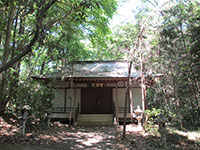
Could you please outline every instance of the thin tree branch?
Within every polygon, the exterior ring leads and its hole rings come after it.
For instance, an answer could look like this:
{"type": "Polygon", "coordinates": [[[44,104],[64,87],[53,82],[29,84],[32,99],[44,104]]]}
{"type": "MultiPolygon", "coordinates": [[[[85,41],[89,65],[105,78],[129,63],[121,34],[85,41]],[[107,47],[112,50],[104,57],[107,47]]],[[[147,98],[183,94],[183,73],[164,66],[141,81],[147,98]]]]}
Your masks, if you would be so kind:
{"type": "Polygon", "coordinates": [[[137,48],[138,48],[140,41],[142,41],[142,36],[146,26],[150,18],[161,9],[164,4],[162,6],[158,8],[150,15],[146,19],[143,24],[136,40],[135,44],[133,48],[131,59],[131,62],[130,60],[128,70],[127,85],[126,92],[125,101],[124,116],[123,132],[123,139],[125,139],[126,135],[126,124],[127,106],[128,96],[129,98],[128,93],[129,89],[131,85],[130,79],[132,66],[134,57],[134,53],[137,48]]]}
{"type": "Polygon", "coordinates": [[[38,11],[36,19],[37,21],[36,25],[36,29],[34,37],[32,39],[29,44],[24,51],[14,58],[12,59],[2,66],[1,65],[0,72],[0,73],[6,70],[12,66],[14,64],[24,57],[26,55],[32,51],[32,47],[36,42],[39,36],[40,31],[40,27],[39,25],[43,22],[41,21],[45,18],[45,14],[50,7],[55,3],[58,1],[56,0],[52,0],[47,6],[42,9],[40,10],[42,11],[38,11]]]}

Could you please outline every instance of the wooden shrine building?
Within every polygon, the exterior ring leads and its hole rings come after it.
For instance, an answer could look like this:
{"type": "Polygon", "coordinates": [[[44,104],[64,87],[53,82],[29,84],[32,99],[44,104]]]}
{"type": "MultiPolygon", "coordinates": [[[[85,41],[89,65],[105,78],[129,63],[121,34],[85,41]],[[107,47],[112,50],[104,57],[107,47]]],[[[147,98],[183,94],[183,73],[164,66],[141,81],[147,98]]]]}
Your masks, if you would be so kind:
{"type": "MultiPolygon", "coordinates": [[[[115,120],[119,121],[123,118],[124,110],[124,104],[128,72],[128,63],[125,61],[83,61],[79,62],[76,62],[72,64],[68,64],[62,71],[55,72],[45,75],[33,76],[34,79],[41,80],[45,80],[53,83],[57,94],[55,99],[53,100],[52,119],[71,119],[75,121],[80,125],[112,125],[115,120]]],[[[134,116],[134,111],[138,105],[142,107],[142,94],[140,84],[140,80],[141,76],[139,71],[132,67],[131,74],[131,98],[127,111],[127,118],[130,119],[131,115],[131,111],[133,111],[133,118],[134,116]]],[[[162,76],[159,74],[155,74],[157,75],[153,75],[153,79],[162,76]]]]}

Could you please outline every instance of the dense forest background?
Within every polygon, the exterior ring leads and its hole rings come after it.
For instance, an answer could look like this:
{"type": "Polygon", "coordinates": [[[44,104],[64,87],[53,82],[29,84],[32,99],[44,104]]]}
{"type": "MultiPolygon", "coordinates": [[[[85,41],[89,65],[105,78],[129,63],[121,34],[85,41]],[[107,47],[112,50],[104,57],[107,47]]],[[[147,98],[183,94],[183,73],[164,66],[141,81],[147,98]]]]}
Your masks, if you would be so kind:
{"type": "Polygon", "coordinates": [[[149,109],[152,110],[149,115],[163,114],[173,123],[183,128],[190,127],[197,128],[200,124],[200,4],[198,0],[171,0],[161,5],[158,0],[142,0],[142,4],[135,12],[135,23],[123,23],[110,29],[109,25],[109,21],[117,11],[118,4],[118,0],[40,0],[36,1],[32,0],[17,0],[15,1],[3,0],[0,3],[0,64],[1,82],[0,87],[0,114],[7,112],[12,112],[17,114],[17,107],[28,104],[33,108],[30,113],[36,116],[43,116],[45,110],[51,106],[50,102],[54,95],[50,85],[39,84],[31,79],[31,75],[43,74],[60,70],[68,63],[73,61],[92,60],[130,60],[133,55],[133,65],[140,71],[140,58],[144,58],[145,73],[149,74],[160,73],[164,75],[154,86],[148,89],[147,98],[149,109]],[[133,51],[138,35],[142,29],[144,30],[140,39],[139,44],[133,51]]]}

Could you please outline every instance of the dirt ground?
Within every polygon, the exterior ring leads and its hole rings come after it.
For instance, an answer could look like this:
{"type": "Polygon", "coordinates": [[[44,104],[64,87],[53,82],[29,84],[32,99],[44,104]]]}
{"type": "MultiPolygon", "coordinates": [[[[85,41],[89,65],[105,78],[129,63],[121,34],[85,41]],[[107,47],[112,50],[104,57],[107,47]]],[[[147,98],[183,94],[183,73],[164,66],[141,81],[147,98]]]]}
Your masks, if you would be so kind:
{"type": "MultiPolygon", "coordinates": [[[[59,132],[53,137],[55,141],[54,144],[52,141],[52,143],[36,146],[30,145],[4,144],[0,144],[0,149],[3,150],[13,150],[11,149],[18,150],[60,150],[81,149],[88,149],[92,150],[103,149],[122,149],[122,147],[120,148],[118,143],[115,137],[116,135],[115,128],[113,127],[86,127],[82,128],[78,127],[69,131],[70,130],[59,132]]],[[[43,134],[41,138],[44,138],[50,141],[52,137],[43,134]]]]}
{"type": "Polygon", "coordinates": [[[31,133],[27,133],[21,140],[19,138],[19,143],[0,143],[0,150],[77,150],[81,149],[88,150],[153,150],[157,149],[162,150],[177,150],[181,149],[186,150],[200,150],[200,145],[184,137],[177,134],[172,133],[168,134],[167,143],[162,142],[159,136],[152,136],[146,133],[132,132],[133,126],[127,126],[127,130],[126,139],[122,141],[122,126],[116,127],[82,127],[70,128],[66,126],[57,128],[53,127],[54,130],[45,130],[39,134],[34,136],[33,138],[28,135],[31,133]],[[34,141],[30,142],[31,137],[34,141]],[[29,136],[28,141],[26,137],[26,136],[29,136]]]}
{"type": "Polygon", "coordinates": [[[186,150],[200,150],[200,132],[185,132],[172,129],[168,128],[166,135],[166,141],[163,141],[158,131],[158,127],[154,126],[150,126],[147,133],[136,132],[137,126],[135,125],[127,125],[126,131],[126,138],[122,140],[122,126],[112,127],[70,127],[66,124],[64,124],[57,122],[51,123],[51,127],[35,127],[37,126],[30,127],[26,130],[26,134],[22,135],[16,121],[12,119],[6,121],[0,117],[0,150],[73,150],[77,150],[81,149],[88,150],[153,150],[157,149],[162,150],[177,150],[181,149],[186,150]]]}
{"type": "Polygon", "coordinates": [[[76,128],[71,127],[66,124],[63,124],[59,122],[55,122],[51,123],[50,127],[45,127],[47,126],[42,127],[40,126],[36,127],[36,125],[32,126],[27,126],[26,135],[21,135],[19,126],[16,120],[12,119],[5,120],[0,116],[0,150],[36,150],[57,149],[61,150],[76,149],[118,149],[118,143],[116,139],[116,127],[74,127],[76,128]]]}
{"type": "Polygon", "coordinates": [[[23,145],[19,145],[15,144],[17,145],[11,144],[0,144],[0,150],[52,150],[49,148],[42,147],[32,146],[23,145]]]}

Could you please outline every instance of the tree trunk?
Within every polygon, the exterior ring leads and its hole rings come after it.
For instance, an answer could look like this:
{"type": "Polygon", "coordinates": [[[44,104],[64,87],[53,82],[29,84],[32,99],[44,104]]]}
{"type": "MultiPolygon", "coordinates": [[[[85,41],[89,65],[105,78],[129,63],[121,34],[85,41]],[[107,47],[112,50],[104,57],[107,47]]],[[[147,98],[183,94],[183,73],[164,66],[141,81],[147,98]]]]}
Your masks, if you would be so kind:
{"type": "MultiPolygon", "coordinates": [[[[20,7],[21,6],[18,6],[15,18],[14,24],[13,35],[12,40],[13,38],[12,50],[11,55],[11,59],[13,59],[15,57],[16,53],[16,51],[20,50],[21,48],[22,50],[22,44],[19,44],[19,43],[16,38],[17,32],[19,37],[20,36],[24,34],[24,27],[23,23],[24,21],[24,17],[20,17],[20,21],[19,19],[19,15],[21,10],[20,7]],[[17,30],[18,24],[20,29],[18,31],[18,28],[17,30]],[[21,46],[16,46],[16,45],[20,45],[21,46]]],[[[17,98],[16,96],[16,92],[18,85],[19,79],[20,65],[20,61],[19,61],[12,67],[16,70],[15,71],[10,73],[9,76],[9,82],[10,80],[9,88],[10,86],[9,91],[8,100],[6,104],[6,108],[7,107],[10,105],[12,105],[12,100],[17,98]]]]}
{"type": "Polygon", "coordinates": [[[53,0],[50,2],[44,7],[41,10],[40,9],[36,15],[37,16],[36,19],[36,30],[34,36],[28,45],[22,53],[21,53],[17,56],[1,66],[0,71],[0,73],[6,70],[11,67],[11,66],[17,62],[26,55],[32,51],[32,46],[34,45],[38,38],[40,33],[40,29],[42,25],[42,22],[45,17],[45,15],[48,10],[53,4],[57,2],[57,0],[53,0]]]}
{"type": "Polygon", "coordinates": [[[178,112],[177,111],[178,119],[178,120],[180,124],[180,128],[183,129],[183,124],[182,119],[181,108],[180,99],[178,93],[178,85],[175,80],[175,77],[172,73],[172,78],[174,90],[174,95],[176,99],[176,103],[178,112]]]}
{"type": "Polygon", "coordinates": [[[38,11],[36,15],[36,29],[34,33],[34,36],[30,42],[24,50],[17,56],[9,61],[8,62],[8,57],[10,52],[9,50],[11,34],[13,21],[15,9],[15,7],[14,2],[12,5],[9,14],[7,26],[6,33],[6,37],[5,41],[3,58],[2,65],[0,68],[0,73],[4,71],[4,72],[2,75],[2,83],[0,91],[0,114],[3,114],[5,109],[6,101],[5,97],[6,97],[7,78],[8,74],[7,69],[9,68],[19,61],[26,55],[32,51],[32,47],[35,43],[37,40],[39,36],[41,25],[42,27],[42,22],[45,17],[45,14],[52,5],[58,1],[56,0],[52,0],[45,6],[39,10],[38,11]]]}
{"type": "Polygon", "coordinates": [[[146,97],[146,93],[145,95],[146,89],[145,91],[146,88],[144,82],[145,82],[144,69],[144,65],[143,60],[141,55],[141,83],[142,97],[142,107],[143,113],[145,111],[146,97]]]}
{"type": "MultiPolygon", "coordinates": [[[[128,81],[127,87],[128,85],[127,89],[125,98],[125,102],[124,117],[124,121],[126,121],[126,112],[127,102],[128,96],[130,99],[129,95],[126,95],[129,93],[130,83],[129,81],[130,81],[131,70],[133,62],[134,57],[134,53],[135,51],[138,47],[140,43],[141,41],[142,43],[142,36],[145,29],[145,27],[147,23],[152,16],[153,14],[149,16],[148,17],[144,22],[141,28],[137,38],[134,45],[132,52],[131,59],[128,69],[128,79],[127,83],[128,81]]],[[[126,134],[126,122],[124,122],[123,131],[123,138],[125,138],[126,134]]],[[[154,13],[155,13],[161,9],[162,8],[159,8],[155,10],[154,13]]]]}
{"type": "MultiPolygon", "coordinates": [[[[15,7],[14,3],[12,3],[9,14],[8,15],[8,21],[6,29],[6,37],[4,46],[4,50],[2,62],[2,65],[5,65],[7,63],[10,52],[10,46],[11,34],[13,22],[14,15],[15,11],[15,7]]],[[[8,71],[6,69],[5,71],[2,75],[2,81],[0,93],[0,114],[3,114],[5,110],[6,101],[7,101],[6,99],[8,83],[7,79],[8,75],[8,71]]]]}

